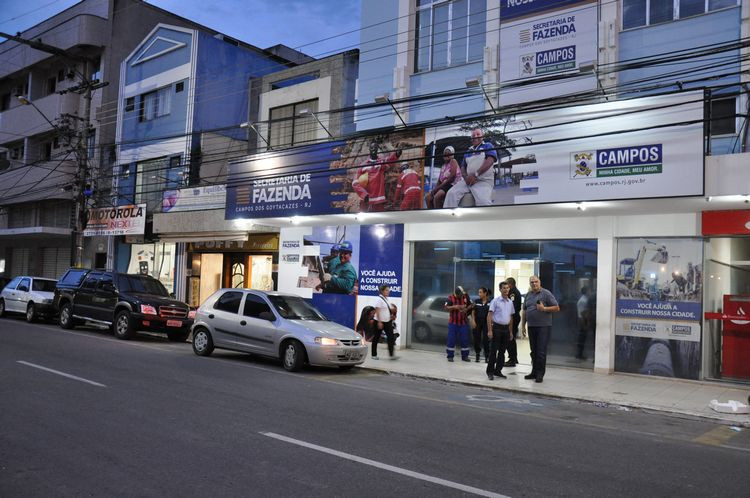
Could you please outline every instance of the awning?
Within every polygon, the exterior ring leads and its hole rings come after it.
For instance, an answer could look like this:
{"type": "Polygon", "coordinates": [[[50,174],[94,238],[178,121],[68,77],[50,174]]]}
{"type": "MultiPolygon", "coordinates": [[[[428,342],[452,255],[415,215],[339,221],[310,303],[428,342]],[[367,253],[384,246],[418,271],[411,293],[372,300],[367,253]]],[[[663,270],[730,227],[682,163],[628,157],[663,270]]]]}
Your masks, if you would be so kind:
{"type": "Polygon", "coordinates": [[[186,234],[184,233],[172,236],[168,235],[159,235],[159,242],[176,243],[204,242],[221,241],[248,241],[248,233],[239,233],[235,232],[231,233],[222,232],[211,234],[207,234],[205,231],[198,234],[186,234]]]}
{"type": "Polygon", "coordinates": [[[5,242],[10,238],[15,238],[27,240],[32,239],[66,238],[71,236],[73,230],[69,228],[50,227],[42,226],[37,226],[33,227],[29,227],[6,229],[0,229],[0,238],[5,242]]]}

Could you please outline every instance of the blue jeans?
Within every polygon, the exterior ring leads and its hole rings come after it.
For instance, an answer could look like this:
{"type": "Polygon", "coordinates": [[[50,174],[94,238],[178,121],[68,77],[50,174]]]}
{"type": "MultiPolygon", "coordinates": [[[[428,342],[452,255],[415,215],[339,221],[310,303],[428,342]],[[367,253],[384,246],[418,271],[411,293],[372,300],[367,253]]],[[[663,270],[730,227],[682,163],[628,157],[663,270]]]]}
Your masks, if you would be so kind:
{"type": "Polygon", "coordinates": [[[528,326],[529,339],[530,343],[532,366],[532,372],[537,378],[544,377],[546,369],[546,361],[547,349],[552,326],[528,326]]]}
{"type": "Polygon", "coordinates": [[[459,340],[461,348],[461,354],[462,358],[468,358],[470,353],[469,342],[469,329],[468,324],[459,325],[455,324],[448,324],[448,335],[446,349],[447,357],[453,359],[457,336],[459,340]]]}

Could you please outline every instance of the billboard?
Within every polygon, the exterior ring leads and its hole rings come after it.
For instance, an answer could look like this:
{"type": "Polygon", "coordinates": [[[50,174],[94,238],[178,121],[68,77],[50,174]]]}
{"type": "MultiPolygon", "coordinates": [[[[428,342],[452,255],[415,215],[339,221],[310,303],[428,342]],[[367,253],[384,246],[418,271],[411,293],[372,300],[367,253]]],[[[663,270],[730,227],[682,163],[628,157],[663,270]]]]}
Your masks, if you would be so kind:
{"type": "Polygon", "coordinates": [[[503,0],[501,5],[500,54],[500,83],[506,86],[500,92],[500,106],[597,89],[596,77],[593,72],[579,77],[548,83],[532,85],[527,84],[534,79],[565,74],[577,73],[581,64],[595,63],[597,59],[598,15],[596,2],[547,1],[521,2],[510,0],[503,0]],[[514,87],[510,83],[519,84],[514,87]]]}
{"type": "Polygon", "coordinates": [[[230,165],[227,191],[226,218],[257,218],[482,206],[492,206],[703,195],[704,145],[703,135],[704,95],[701,90],[519,114],[493,116],[439,127],[419,128],[344,141],[330,142],[249,157],[230,165]]]}
{"type": "Polygon", "coordinates": [[[225,207],[226,201],[226,185],[213,185],[170,190],[165,191],[162,198],[162,213],[172,212],[191,211],[213,209],[221,209],[225,207]]]}
{"type": "Polygon", "coordinates": [[[616,274],[616,342],[615,371],[694,379],[698,379],[700,368],[700,349],[702,314],[703,272],[703,244],[701,239],[619,239],[617,244],[618,266],[616,274]]]}
{"type": "Polygon", "coordinates": [[[125,205],[113,207],[89,209],[86,213],[87,223],[84,232],[84,236],[134,235],[141,235],[145,233],[146,215],[146,204],[139,204],[137,205],[125,205]]]}

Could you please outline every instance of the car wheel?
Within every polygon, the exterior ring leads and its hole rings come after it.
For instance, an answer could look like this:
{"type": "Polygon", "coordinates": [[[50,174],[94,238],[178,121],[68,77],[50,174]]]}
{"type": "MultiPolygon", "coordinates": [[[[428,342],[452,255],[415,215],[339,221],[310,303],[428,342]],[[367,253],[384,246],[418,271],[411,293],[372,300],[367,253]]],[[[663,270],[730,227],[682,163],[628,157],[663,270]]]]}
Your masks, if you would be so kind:
{"type": "Polygon", "coordinates": [[[419,323],[415,326],[414,333],[414,340],[417,342],[427,342],[430,340],[432,333],[429,327],[424,323],[419,323]]]}
{"type": "Polygon", "coordinates": [[[194,353],[200,356],[209,356],[213,352],[214,348],[212,338],[209,331],[204,328],[199,328],[194,331],[192,345],[194,353]]]}
{"type": "Polygon", "coordinates": [[[185,342],[189,335],[189,330],[185,331],[178,331],[168,332],[167,334],[169,341],[174,342],[185,342]]]}
{"type": "Polygon", "coordinates": [[[284,368],[288,371],[293,372],[299,371],[303,366],[305,359],[305,352],[302,344],[294,340],[286,342],[282,349],[282,360],[284,368]]]}
{"type": "Polygon", "coordinates": [[[37,317],[37,316],[35,308],[34,303],[29,303],[27,307],[26,314],[26,319],[28,323],[32,323],[36,321],[37,317]]]}
{"type": "Polygon", "coordinates": [[[114,326],[114,334],[116,338],[125,340],[130,339],[134,336],[134,328],[130,314],[127,310],[121,310],[116,316],[114,326]]]}
{"type": "Polygon", "coordinates": [[[73,329],[75,326],[75,324],[72,311],[72,307],[70,303],[65,303],[60,311],[59,322],[60,326],[65,329],[73,329]]]}
{"type": "Polygon", "coordinates": [[[3,317],[5,314],[5,304],[3,299],[0,299],[0,317],[3,317]]]}

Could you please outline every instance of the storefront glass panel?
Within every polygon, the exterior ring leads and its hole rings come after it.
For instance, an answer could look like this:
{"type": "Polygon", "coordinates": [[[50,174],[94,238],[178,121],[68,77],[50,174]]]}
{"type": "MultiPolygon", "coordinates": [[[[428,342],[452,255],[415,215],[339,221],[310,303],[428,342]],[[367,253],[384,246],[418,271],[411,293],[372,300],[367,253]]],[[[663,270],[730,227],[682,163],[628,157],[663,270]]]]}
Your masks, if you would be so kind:
{"type": "MultiPolygon", "coordinates": [[[[443,352],[446,344],[449,314],[442,308],[445,300],[459,284],[473,299],[477,299],[479,287],[487,287],[495,296],[498,283],[511,276],[515,278],[522,295],[528,291],[528,277],[538,273],[544,287],[552,291],[560,303],[561,311],[553,316],[553,331],[548,351],[548,361],[552,364],[593,368],[595,305],[597,242],[592,240],[519,241],[447,241],[414,243],[414,269],[412,281],[412,311],[409,335],[411,347],[443,352]],[[591,290],[583,303],[588,318],[584,327],[578,317],[578,305],[583,287],[591,290]]],[[[519,343],[519,360],[523,363],[530,363],[527,340],[521,339],[519,343]]]]}
{"type": "Polygon", "coordinates": [[[176,244],[172,243],[159,243],[137,244],[131,244],[130,258],[127,270],[127,273],[136,274],[149,275],[159,280],[171,294],[174,290],[175,266],[175,258],[176,244]]]}

